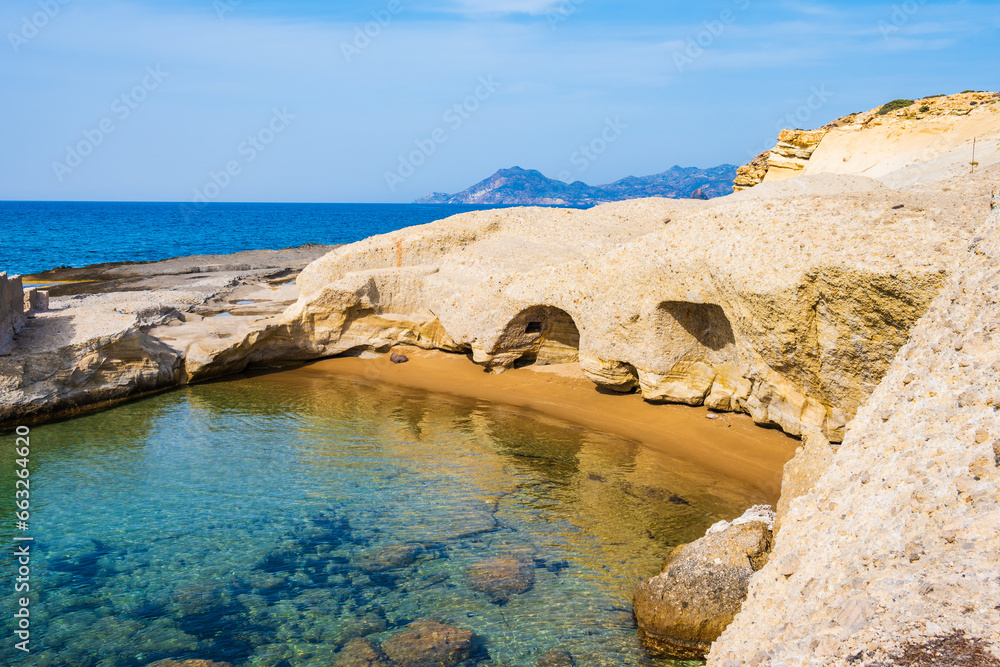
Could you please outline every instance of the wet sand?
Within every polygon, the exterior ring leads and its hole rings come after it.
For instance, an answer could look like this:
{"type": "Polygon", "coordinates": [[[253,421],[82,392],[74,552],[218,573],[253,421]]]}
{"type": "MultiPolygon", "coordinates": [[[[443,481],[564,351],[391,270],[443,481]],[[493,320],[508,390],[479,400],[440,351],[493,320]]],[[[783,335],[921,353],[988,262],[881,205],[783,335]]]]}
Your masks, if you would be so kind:
{"type": "Polygon", "coordinates": [[[799,442],[777,430],[758,428],[748,416],[727,413],[710,420],[708,409],[674,405],[655,405],[647,403],[637,394],[622,395],[602,392],[582,374],[577,364],[520,368],[497,375],[487,373],[464,356],[397,346],[394,350],[409,357],[409,363],[392,365],[388,354],[371,359],[349,357],[321,360],[281,374],[312,379],[328,374],[353,375],[372,382],[452,395],[526,408],[598,431],[637,441],[653,449],[750,484],[766,495],[773,504],[779,497],[783,464],[793,456],[799,442]]]}

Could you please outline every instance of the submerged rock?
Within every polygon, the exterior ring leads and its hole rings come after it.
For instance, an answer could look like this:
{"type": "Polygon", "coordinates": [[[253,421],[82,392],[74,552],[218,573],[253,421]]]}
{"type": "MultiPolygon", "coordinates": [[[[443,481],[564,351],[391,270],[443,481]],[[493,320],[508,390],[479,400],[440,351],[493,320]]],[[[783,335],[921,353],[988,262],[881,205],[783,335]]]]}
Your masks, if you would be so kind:
{"type": "Polygon", "coordinates": [[[390,354],[390,361],[394,364],[404,364],[409,362],[409,358],[403,354],[395,353],[390,354]]]}
{"type": "Polygon", "coordinates": [[[536,663],[537,667],[574,667],[575,663],[570,653],[563,650],[551,650],[538,659],[536,663]]]}
{"type": "Polygon", "coordinates": [[[433,541],[443,541],[463,539],[494,531],[498,528],[498,523],[494,515],[485,509],[470,508],[469,510],[454,512],[435,524],[432,530],[427,533],[426,537],[433,541]]]}
{"type": "Polygon", "coordinates": [[[170,659],[165,659],[147,665],[147,667],[234,667],[229,663],[219,662],[215,662],[207,660],[197,659],[181,661],[170,659]]]}
{"type": "Polygon", "coordinates": [[[490,601],[496,604],[506,603],[512,595],[526,592],[534,586],[534,574],[535,566],[515,558],[494,558],[470,566],[466,571],[466,577],[468,584],[472,589],[486,594],[490,601]]]}
{"type": "Polygon", "coordinates": [[[473,652],[473,632],[430,620],[422,619],[412,623],[404,630],[394,635],[383,643],[382,650],[394,664],[404,667],[451,667],[469,658],[473,652]]]}
{"type": "Polygon", "coordinates": [[[357,638],[347,643],[333,662],[333,667],[388,667],[392,664],[376,644],[365,639],[357,638]]]}
{"type": "Polygon", "coordinates": [[[360,568],[371,571],[378,571],[394,569],[409,566],[414,562],[421,551],[421,547],[410,545],[397,545],[385,546],[363,555],[360,568]]]}
{"type": "Polygon", "coordinates": [[[746,596],[751,575],[765,564],[771,547],[773,518],[770,508],[754,507],[733,523],[721,522],[711,527],[703,538],[674,550],[664,562],[661,574],[640,584],[634,595],[633,606],[641,640],[645,648],[654,655],[678,659],[701,659],[739,611],[746,596]]]}

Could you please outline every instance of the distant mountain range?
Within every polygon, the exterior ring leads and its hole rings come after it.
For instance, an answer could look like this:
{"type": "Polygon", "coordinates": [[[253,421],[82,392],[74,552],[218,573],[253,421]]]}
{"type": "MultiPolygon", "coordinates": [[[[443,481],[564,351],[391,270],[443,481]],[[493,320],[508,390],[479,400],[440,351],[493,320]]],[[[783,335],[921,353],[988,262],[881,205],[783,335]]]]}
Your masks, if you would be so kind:
{"type": "Polygon", "coordinates": [[[631,199],[653,197],[706,199],[731,194],[737,167],[729,164],[708,169],[686,168],[675,166],[660,174],[641,177],[630,176],[607,185],[590,186],[580,181],[569,183],[548,178],[538,171],[516,167],[501,170],[489,178],[457,194],[437,193],[418,199],[417,203],[533,205],[550,206],[582,206],[631,199]]]}

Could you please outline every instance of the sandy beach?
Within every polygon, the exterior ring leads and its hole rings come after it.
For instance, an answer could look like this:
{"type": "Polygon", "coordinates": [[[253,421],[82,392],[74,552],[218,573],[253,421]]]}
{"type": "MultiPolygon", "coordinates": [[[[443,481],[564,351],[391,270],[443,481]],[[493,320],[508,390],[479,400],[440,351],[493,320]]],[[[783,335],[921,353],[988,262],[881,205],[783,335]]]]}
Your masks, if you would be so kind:
{"type": "Polygon", "coordinates": [[[322,360],[282,374],[290,378],[311,378],[331,374],[350,375],[373,382],[426,391],[443,393],[528,409],[589,428],[640,442],[648,447],[747,483],[761,490],[772,502],[776,502],[780,492],[782,469],[800,443],[776,430],[759,428],[748,416],[731,413],[721,414],[711,420],[708,409],[646,403],[638,394],[617,394],[601,391],[582,375],[577,364],[524,367],[499,374],[487,373],[464,356],[408,347],[395,347],[394,351],[406,355],[410,361],[404,364],[392,364],[387,353],[376,358],[341,357],[322,360]]]}

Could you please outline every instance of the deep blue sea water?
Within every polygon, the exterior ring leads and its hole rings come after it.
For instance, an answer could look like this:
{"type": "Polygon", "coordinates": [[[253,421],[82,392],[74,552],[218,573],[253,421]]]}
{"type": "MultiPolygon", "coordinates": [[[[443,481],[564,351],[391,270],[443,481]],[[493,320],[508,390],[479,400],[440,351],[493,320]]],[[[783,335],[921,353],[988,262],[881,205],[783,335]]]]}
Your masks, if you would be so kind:
{"type": "Polygon", "coordinates": [[[370,236],[438,220],[467,211],[500,207],[492,206],[403,204],[211,204],[196,210],[191,204],[124,202],[0,202],[0,272],[25,275],[63,266],[80,267],[98,263],[121,261],[145,261],[200,254],[225,254],[247,250],[288,248],[309,243],[333,244],[354,242],[370,236]]]}

